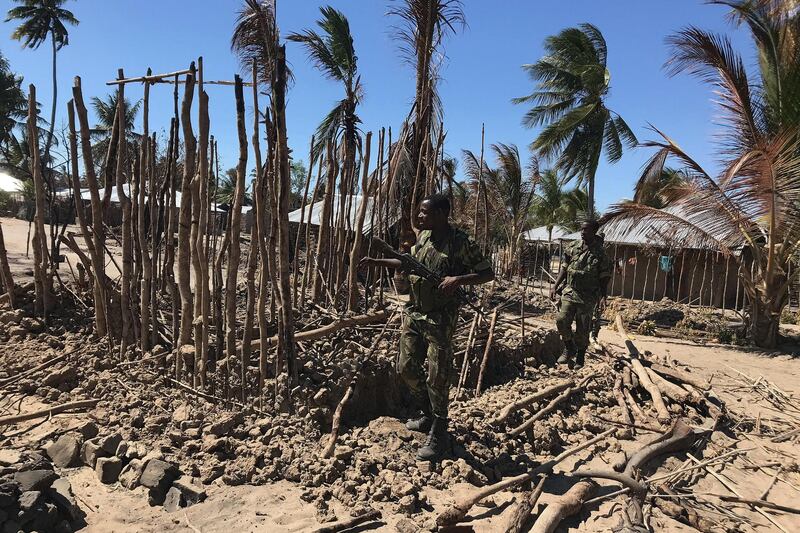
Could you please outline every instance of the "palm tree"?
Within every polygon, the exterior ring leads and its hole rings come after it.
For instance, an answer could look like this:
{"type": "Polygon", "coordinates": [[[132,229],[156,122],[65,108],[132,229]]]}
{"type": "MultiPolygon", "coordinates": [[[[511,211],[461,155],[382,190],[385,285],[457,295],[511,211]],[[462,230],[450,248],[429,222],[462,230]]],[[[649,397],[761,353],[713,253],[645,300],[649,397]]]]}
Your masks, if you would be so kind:
{"type": "Polygon", "coordinates": [[[604,104],[610,89],[610,74],[607,68],[607,46],[600,30],[591,24],[582,24],[575,28],[568,28],[545,40],[546,55],[537,62],[522,66],[537,84],[536,91],[529,96],[513,99],[514,103],[533,103],[534,107],[526,113],[522,122],[528,127],[545,126],[531,146],[542,159],[557,161],[556,167],[566,180],[577,178],[579,185],[588,184],[589,212],[593,217],[595,212],[594,197],[595,178],[602,151],[611,164],[622,157],[624,146],[632,147],[637,144],[636,137],[623,119],[604,104]]]}
{"type": "Polygon", "coordinates": [[[439,68],[444,57],[441,49],[444,39],[450,34],[456,32],[456,27],[466,25],[461,0],[404,0],[389,10],[389,14],[398,17],[401,22],[397,29],[397,37],[403,57],[415,69],[416,79],[415,97],[410,121],[412,134],[404,136],[404,144],[394,151],[397,159],[394,166],[398,177],[395,181],[395,197],[399,200],[400,208],[401,243],[413,243],[414,202],[420,199],[428,181],[425,158],[433,152],[433,138],[442,120],[442,111],[437,89],[439,68]]]}
{"type": "Polygon", "coordinates": [[[538,190],[535,194],[531,205],[530,214],[536,224],[546,226],[548,231],[548,240],[552,242],[552,233],[554,226],[563,225],[567,222],[567,213],[565,201],[568,194],[564,188],[563,181],[554,169],[546,169],[541,175],[538,186],[538,190]]]}
{"type": "Polygon", "coordinates": [[[69,36],[65,24],[76,25],[80,23],[71,12],[62,7],[67,0],[13,0],[20,5],[9,10],[7,14],[6,23],[13,20],[22,21],[12,34],[12,38],[21,41],[25,48],[36,49],[50,37],[52,47],[52,67],[53,99],[50,118],[50,126],[43,154],[48,155],[53,141],[53,136],[57,103],[57,52],[64,46],[69,44],[69,36]]]}
{"type": "Polygon", "coordinates": [[[800,245],[800,148],[798,98],[800,91],[800,42],[796,39],[800,14],[786,2],[771,1],[755,2],[742,0],[715,2],[731,7],[735,19],[749,26],[759,53],[759,66],[754,81],[748,76],[743,61],[727,37],[713,34],[691,26],[670,38],[674,53],[668,65],[671,74],[690,73],[712,85],[723,115],[724,134],[719,142],[724,159],[720,174],[714,177],[666,135],[658,131],[662,139],[645,144],[658,150],[650,162],[655,173],[671,159],[681,163],[689,179],[668,209],[657,209],[634,202],[618,203],[608,215],[610,221],[628,230],[647,219],[670,223],[675,239],[697,246],[712,246],[730,257],[739,268],[739,277],[748,301],[747,321],[752,342],[761,347],[774,347],[779,340],[778,329],[781,312],[788,301],[789,273],[791,263],[800,245]]]}
{"type": "Polygon", "coordinates": [[[11,70],[7,60],[0,52],[0,147],[4,146],[9,142],[12,132],[25,117],[26,113],[27,101],[26,97],[21,87],[22,77],[14,74],[11,70]]]}
{"type": "Polygon", "coordinates": [[[508,243],[511,260],[510,264],[514,264],[518,251],[518,244],[527,222],[529,209],[534,198],[535,185],[540,178],[537,158],[532,157],[527,169],[523,168],[518,149],[514,144],[510,145],[499,143],[491,146],[496,158],[497,168],[487,174],[487,191],[493,207],[493,213],[499,216],[508,243]]]}
{"type": "Polygon", "coordinates": [[[350,178],[355,167],[356,148],[360,150],[361,142],[358,125],[361,121],[355,111],[365,93],[357,71],[357,58],[348,20],[343,13],[329,6],[320,8],[322,18],[316,22],[322,31],[322,35],[311,29],[289,35],[287,39],[303,45],[311,62],[329,79],[342,83],[344,90],[344,96],[323,119],[316,130],[313,150],[312,163],[328,144],[338,145],[341,137],[341,145],[344,150],[344,168],[345,176],[350,178]]]}
{"type": "Polygon", "coordinates": [[[688,180],[686,173],[680,169],[664,168],[662,163],[657,160],[655,165],[648,165],[642,175],[637,182],[634,192],[634,201],[641,204],[660,209],[666,207],[672,203],[674,196],[679,193],[688,180]]]}
{"type": "MultiPolygon", "coordinates": [[[[469,198],[475,199],[471,206],[473,213],[473,232],[476,239],[479,234],[479,222],[482,199],[485,195],[485,185],[480,185],[487,180],[487,177],[491,170],[485,161],[481,162],[481,159],[469,150],[462,150],[464,172],[468,178],[469,194],[469,198]]],[[[483,222],[484,236],[488,235],[488,208],[486,203],[484,202],[483,222]]],[[[486,246],[487,242],[482,244],[486,246]]]]}
{"type": "Polygon", "coordinates": [[[563,226],[572,231],[576,231],[580,228],[582,221],[587,219],[589,211],[589,196],[585,188],[578,186],[567,192],[563,199],[564,218],[562,222],[563,226]]]}
{"type": "MultiPolygon", "coordinates": [[[[104,98],[98,97],[92,97],[92,106],[97,117],[97,123],[90,133],[93,139],[97,141],[92,147],[95,157],[95,161],[101,162],[107,152],[118,104],[118,95],[117,91],[113,91],[104,98]]],[[[135,150],[141,137],[138,133],[134,132],[134,124],[141,105],[141,99],[133,104],[125,97],[123,112],[125,123],[125,135],[128,140],[129,150],[135,150]]]]}

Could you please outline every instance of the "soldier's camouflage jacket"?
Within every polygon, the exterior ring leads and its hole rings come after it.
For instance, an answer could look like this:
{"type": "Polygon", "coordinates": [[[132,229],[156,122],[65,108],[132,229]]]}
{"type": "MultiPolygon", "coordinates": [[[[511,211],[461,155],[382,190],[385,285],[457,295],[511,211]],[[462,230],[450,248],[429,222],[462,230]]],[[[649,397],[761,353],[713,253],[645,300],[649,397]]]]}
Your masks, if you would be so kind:
{"type": "MultiPolygon", "coordinates": [[[[484,257],[476,243],[463,231],[452,227],[450,236],[441,243],[435,243],[431,238],[431,230],[420,231],[417,242],[412,248],[411,253],[413,257],[441,277],[461,275],[486,271],[491,269],[491,265],[484,257]]],[[[458,312],[459,304],[455,297],[444,295],[433,282],[412,274],[409,278],[411,289],[411,295],[407,308],[409,318],[440,324],[442,318],[451,317],[458,312]]]]}
{"type": "Polygon", "coordinates": [[[582,240],[578,240],[567,246],[564,252],[567,275],[566,284],[562,294],[562,300],[592,306],[598,301],[601,295],[601,287],[611,276],[613,272],[612,262],[605,253],[601,239],[597,239],[592,245],[586,245],[582,240]]]}

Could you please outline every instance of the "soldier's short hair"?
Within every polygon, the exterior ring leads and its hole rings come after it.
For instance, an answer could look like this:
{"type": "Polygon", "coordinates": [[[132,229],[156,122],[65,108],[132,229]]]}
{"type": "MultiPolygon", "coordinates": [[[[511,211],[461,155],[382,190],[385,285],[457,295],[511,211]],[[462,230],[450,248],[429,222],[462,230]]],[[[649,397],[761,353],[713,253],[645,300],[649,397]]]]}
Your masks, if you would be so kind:
{"type": "Polygon", "coordinates": [[[595,234],[599,231],[600,227],[600,223],[597,219],[591,218],[593,219],[588,219],[583,222],[582,226],[584,226],[591,230],[595,234]]]}
{"type": "Polygon", "coordinates": [[[436,193],[427,196],[421,201],[428,202],[432,208],[436,210],[440,210],[444,211],[446,216],[449,216],[451,208],[449,198],[445,195],[440,193],[436,193]]]}

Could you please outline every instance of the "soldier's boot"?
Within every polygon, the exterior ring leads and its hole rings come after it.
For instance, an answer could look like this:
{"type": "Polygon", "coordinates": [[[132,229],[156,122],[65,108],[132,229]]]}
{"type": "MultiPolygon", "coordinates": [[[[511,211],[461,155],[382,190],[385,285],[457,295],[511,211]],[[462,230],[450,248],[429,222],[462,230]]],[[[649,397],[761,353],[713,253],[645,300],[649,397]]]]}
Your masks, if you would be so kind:
{"type": "Polygon", "coordinates": [[[415,458],[419,461],[428,461],[432,462],[438,460],[446,453],[449,448],[449,435],[447,429],[448,420],[434,416],[433,422],[426,441],[425,445],[418,450],[415,458]]]}
{"type": "Polygon", "coordinates": [[[585,350],[578,350],[576,354],[576,357],[574,366],[577,370],[578,369],[583,367],[585,362],[585,350]]]}
{"type": "Polygon", "coordinates": [[[577,348],[573,340],[568,340],[564,342],[565,346],[565,350],[563,354],[558,358],[557,363],[560,364],[565,364],[572,365],[572,359],[575,357],[577,348]]]}
{"type": "Polygon", "coordinates": [[[420,417],[416,418],[410,419],[406,422],[406,428],[412,431],[423,432],[429,432],[433,424],[433,419],[429,412],[423,411],[420,417]]]}
{"type": "Polygon", "coordinates": [[[416,398],[421,411],[421,416],[410,419],[406,422],[406,428],[412,431],[424,432],[428,432],[432,426],[433,420],[431,412],[431,407],[429,397],[426,393],[416,398]]]}

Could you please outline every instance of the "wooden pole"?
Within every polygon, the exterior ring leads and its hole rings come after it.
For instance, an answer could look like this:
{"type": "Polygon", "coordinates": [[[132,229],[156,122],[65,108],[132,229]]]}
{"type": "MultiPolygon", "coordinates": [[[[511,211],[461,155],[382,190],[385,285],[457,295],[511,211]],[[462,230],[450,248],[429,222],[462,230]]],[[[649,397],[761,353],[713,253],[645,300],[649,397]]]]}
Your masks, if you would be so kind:
{"type": "Polygon", "coordinates": [[[685,260],[687,252],[684,248],[681,252],[681,260],[680,271],[675,299],[676,302],[680,302],[682,298],[681,297],[681,293],[682,283],[684,275],[684,268],[685,260]]]}
{"type": "MultiPolygon", "coordinates": [[[[102,219],[102,206],[93,158],[87,112],[83,99],[81,87],[81,78],[75,77],[73,88],[73,98],[80,125],[81,147],[81,153],[84,163],[84,174],[89,190],[91,202],[91,210],[92,232],[82,230],[87,243],[87,248],[92,254],[92,267],[94,279],[93,291],[95,306],[97,335],[101,337],[108,335],[108,321],[104,251],[104,235],[102,219]]],[[[74,147],[72,153],[76,153],[74,147]]]]}
{"type": "Polygon", "coordinates": [[[348,281],[348,288],[349,292],[348,301],[348,311],[352,312],[357,310],[359,295],[357,279],[358,264],[363,236],[363,229],[368,203],[369,197],[373,188],[369,176],[369,171],[370,155],[372,132],[368,132],[364,141],[365,149],[362,164],[362,187],[361,202],[358,210],[356,224],[354,231],[354,240],[349,258],[348,281]]]}
{"type": "Polygon", "coordinates": [[[278,208],[276,214],[279,248],[278,258],[279,268],[278,283],[279,281],[280,312],[278,324],[279,340],[279,350],[283,351],[289,375],[289,382],[291,386],[297,385],[299,379],[294,342],[294,323],[291,304],[291,296],[289,280],[289,255],[288,210],[290,181],[286,132],[285,98],[287,77],[286,69],[285,46],[278,46],[276,56],[272,87],[272,102],[276,133],[275,160],[275,170],[278,208]]]}
{"type": "MultiPolygon", "coordinates": [[[[617,276],[617,253],[618,251],[616,242],[613,245],[614,250],[613,263],[613,269],[612,274],[611,285],[609,293],[610,297],[615,295],[614,291],[615,283],[617,276]]],[[[624,285],[623,288],[624,291],[624,285]]]]}
{"type": "MultiPolygon", "coordinates": [[[[144,83],[143,110],[143,129],[141,141],[141,172],[139,176],[138,189],[137,234],[142,264],[142,280],[140,288],[140,329],[141,333],[140,344],[142,353],[149,351],[152,345],[151,340],[151,330],[149,322],[151,299],[152,269],[152,260],[148,249],[147,230],[145,223],[145,214],[146,182],[152,181],[150,159],[156,155],[150,153],[149,120],[149,101],[150,83],[144,83]]],[[[151,203],[156,199],[151,188],[150,195],[151,203]]],[[[148,76],[152,70],[148,68],[148,76]]]]}
{"type": "Polygon", "coordinates": [[[492,314],[489,329],[487,341],[486,343],[476,386],[475,397],[480,396],[484,375],[491,350],[497,317],[498,311],[496,307],[492,314]]]}
{"type": "Polygon", "coordinates": [[[641,296],[641,300],[644,301],[646,300],[646,293],[648,284],[649,276],[650,271],[649,270],[651,263],[652,258],[652,254],[648,253],[647,256],[647,262],[645,267],[644,278],[644,283],[641,296]]]}
{"type": "MultiPolygon", "coordinates": [[[[314,156],[315,136],[312,134],[309,151],[309,163],[305,185],[301,203],[301,216],[295,241],[292,269],[293,277],[293,297],[294,307],[298,309],[302,306],[298,301],[298,287],[300,283],[298,264],[299,259],[300,245],[305,214],[312,173],[315,161],[314,156]]],[[[317,182],[320,179],[318,174],[317,182]]],[[[306,270],[308,269],[306,264],[306,270]]]]}
{"type": "MultiPolygon", "coordinates": [[[[201,304],[195,306],[195,322],[200,322],[200,327],[194,331],[200,334],[201,340],[195,339],[197,365],[195,369],[195,387],[207,388],[207,373],[210,325],[209,318],[211,311],[211,297],[209,283],[209,276],[208,255],[205,247],[208,231],[209,205],[210,205],[208,190],[209,178],[209,132],[210,128],[209,109],[209,98],[204,89],[204,80],[203,57],[198,57],[198,90],[199,102],[198,111],[199,155],[197,176],[199,181],[198,194],[199,205],[197,205],[198,217],[198,224],[195,246],[198,268],[198,278],[195,282],[196,291],[201,304]]],[[[244,381],[242,386],[244,391],[244,381]]]]}
{"type": "Polygon", "coordinates": [[[191,181],[194,176],[195,162],[196,140],[192,129],[191,118],[191,108],[194,95],[194,89],[196,74],[195,66],[193,62],[190,66],[190,71],[187,75],[183,99],[181,106],[181,122],[184,139],[184,164],[181,188],[181,202],[179,215],[177,261],[178,265],[178,286],[181,300],[180,325],[176,349],[176,379],[180,381],[182,368],[182,359],[179,355],[181,347],[191,343],[193,312],[193,296],[190,283],[190,267],[191,255],[190,242],[191,236],[192,202],[191,181]]]}
{"type": "MultiPolygon", "coordinates": [[[[125,190],[125,168],[127,161],[127,141],[124,131],[124,85],[120,84],[118,89],[117,124],[119,140],[118,152],[116,162],[116,178],[117,192],[122,211],[122,272],[120,298],[122,321],[122,331],[119,357],[124,357],[128,343],[131,326],[131,298],[130,294],[132,267],[132,239],[131,214],[131,201],[125,190]]],[[[122,69],[119,69],[119,78],[123,77],[122,69]]]]}
{"type": "Polygon", "coordinates": [[[49,276],[47,266],[49,253],[47,249],[46,233],[44,227],[45,205],[45,193],[39,148],[37,123],[38,117],[35,87],[32,83],[29,87],[27,129],[30,154],[30,164],[34,182],[35,196],[34,233],[33,241],[34,255],[34,272],[35,308],[43,317],[47,324],[49,320],[50,298],[50,283],[46,280],[49,276]]]}
{"type": "Polygon", "coordinates": [[[0,277],[9,305],[13,310],[16,306],[16,303],[13,278],[9,267],[6,248],[5,247],[2,225],[0,222],[0,277]]]}
{"type": "Polygon", "coordinates": [[[257,312],[260,345],[265,347],[259,350],[259,371],[257,395],[259,400],[259,405],[263,407],[263,401],[267,369],[267,354],[266,344],[268,337],[268,326],[266,302],[268,291],[271,291],[267,245],[268,232],[267,227],[267,202],[266,193],[268,189],[268,177],[262,165],[262,160],[259,136],[260,129],[259,124],[260,107],[258,98],[259,92],[256,61],[254,61],[252,68],[253,89],[254,129],[252,140],[256,167],[256,184],[254,188],[255,214],[255,233],[260,259],[257,312]]]}
{"type": "Polygon", "coordinates": [[[242,82],[237,74],[236,79],[235,96],[239,153],[233,202],[231,209],[230,236],[225,287],[225,336],[226,366],[224,384],[224,397],[230,397],[230,390],[231,362],[237,352],[236,345],[237,336],[236,331],[237,322],[236,317],[236,290],[238,270],[241,251],[240,247],[241,217],[244,194],[247,167],[248,145],[245,123],[245,107],[242,82]]]}
{"type": "Polygon", "coordinates": [[[703,266],[703,273],[701,279],[701,283],[699,297],[698,302],[700,307],[704,306],[703,305],[703,297],[705,286],[706,277],[706,273],[708,269],[708,251],[706,248],[703,261],[704,265],[703,266]]]}

